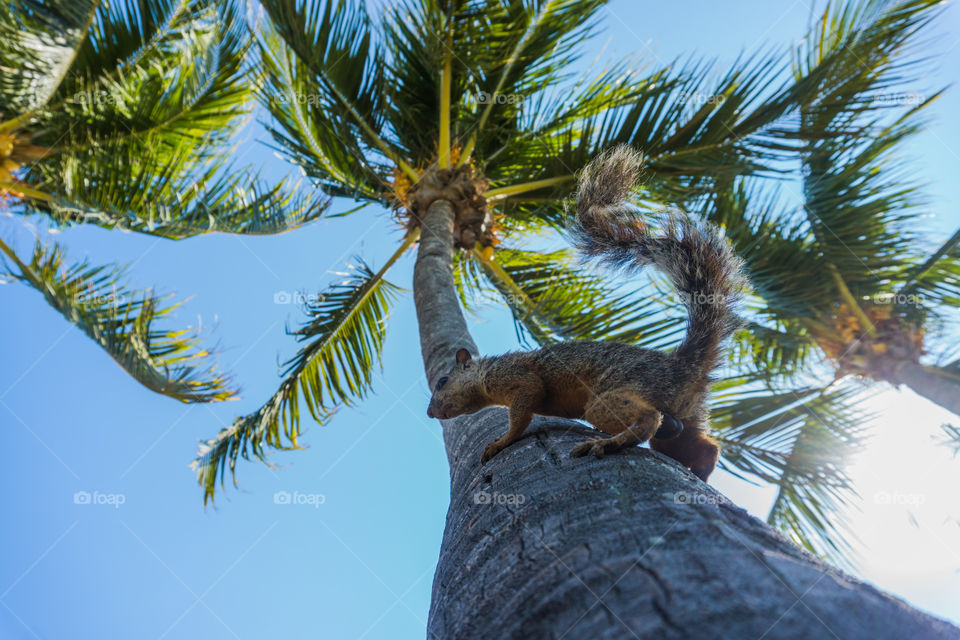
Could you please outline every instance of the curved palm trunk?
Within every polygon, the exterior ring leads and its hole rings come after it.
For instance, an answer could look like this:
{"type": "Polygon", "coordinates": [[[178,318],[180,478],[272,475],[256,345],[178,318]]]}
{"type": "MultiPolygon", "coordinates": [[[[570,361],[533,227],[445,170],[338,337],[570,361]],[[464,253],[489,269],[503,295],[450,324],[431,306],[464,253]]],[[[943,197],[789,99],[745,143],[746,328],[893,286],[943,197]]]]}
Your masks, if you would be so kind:
{"type": "Polygon", "coordinates": [[[898,366],[891,381],[895,385],[904,384],[918,394],[960,416],[960,378],[955,374],[933,367],[907,362],[898,366]]]}
{"type": "MultiPolygon", "coordinates": [[[[434,582],[428,632],[432,639],[584,638],[960,638],[960,631],[836,570],[796,547],[670,460],[650,450],[638,448],[602,459],[570,459],[569,450],[590,432],[574,421],[537,418],[526,437],[481,468],[479,458],[484,445],[507,430],[505,409],[487,409],[476,414],[442,422],[451,475],[451,502],[434,582]]],[[[453,210],[448,202],[436,201],[423,219],[421,244],[413,278],[425,371],[431,384],[453,364],[456,348],[474,349],[454,291],[451,271],[453,210]]]]}

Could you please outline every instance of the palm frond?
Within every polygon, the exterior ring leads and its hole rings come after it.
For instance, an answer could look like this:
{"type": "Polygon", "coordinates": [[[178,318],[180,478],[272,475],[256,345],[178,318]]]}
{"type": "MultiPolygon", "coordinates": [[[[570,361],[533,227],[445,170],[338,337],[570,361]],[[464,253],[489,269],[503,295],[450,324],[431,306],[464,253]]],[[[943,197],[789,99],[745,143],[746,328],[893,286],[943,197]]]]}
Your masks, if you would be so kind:
{"type": "Polygon", "coordinates": [[[232,425],[220,431],[215,438],[202,442],[192,465],[204,490],[204,503],[213,499],[218,479],[223,484],[228,467],[235,485],[238,458],[250,459],[251,455],[266,463],[269,449],[296,449],[301,432],[301,406],[305,406],[313,420],[322,424],[328,420],[339,404],[351,405],[370,391],[375,365],[379,362],[390,304],[399,289],[384,279],[385,272],[410,244],[411,235],[401,248],[381,270],[375,273],[362,260],[345,279],[329,288],[314,301],[306,304],[305,310],[311,319],[293,334],[299,342],[307,342],[285,366],[282,382],[277,392],[256,412],[237,418],[232,425]]]}
{"type": "Polygon", "coordinates": [[[88,224],[176,239],[214,232],[259,235],[285,232],[317,219],[329,209],[330,199],[321,192],[309,193],[286,180],[269,184],[242,168],[234,168],[216,161],[203,167],[195,166],[196,173],[184,174],[181,169],[196,158],[185,149],[182,156],[166,157],[164,167],[148,153],[131,153],[118,149],[80,154],[34,168],[35,174],[44,176],[36,188],[53,193],[48,199],[25,199],[22,206],[25,213],[43,213],[59,225],[88,224]]]}
{"type": "Polygon", "coordinates": [[[930,307],[960,307],[960,229],[921,262],[908,271],[900,285],[898,296],[903,297],[916,296],[930,307]]]}
{"type": "Polygon", "coordinates": [[[725,235],[745,264],[745,270],[753,291],[759,300],[754,306],[754,311],[776,322],[784,322],[806,317],[823,301],[822,264],[816,253],[816,245],[808,229],[795,213],[795,208],[784,202],[779,191],[753,178],[720,182],[713,193],[695,202],[691,208],[703,212],[704,217],[724,230],[725,235]]]}
{"type": "Polygon", "coordinates": [[[911,117],[930,102],[926,101],[905,114],[892,125],[871,132],[869,140],[865,142],[859,137],[838,136],[813,143],[804,157],[804,209],[822,259],[838,271],[854,294],[867,294],[882,290],[886,281],[895,280],[912,261],[918,237],[910,221],[916,216],[919,204],[915,186],[905,179],[906,168],[891,165],[891,152],[899,143],[918,130],[919,126],[911,117]]]}
{"type": "Polygon", "coordinates": [[[229,380],[219,373],[208,352],[200,348],[198,338],[185,330],[157,329],[154,321],[171,313],[180,304],[169,304],[149,291],[131,289],[122,283],[123,270],[114,265],[95,266],[85,261],[68,266],[60,246],[37,244],[28,264],[0,240],[0,248],[12,264],[5,267],[7,275],[39,291],[51,306],[98,344],[129,374],[148,389],[187,403],[229,400],[235,395],[229,380]]]}
{"type": "Polygon", "coordinates": [[[944,6],[937,0],[908,0],[893,2],[886,0],[856,0],[845,3],[829,3],[814,22],[807,36],[796,48],[794,74],[799,77],[810,75],[815,69],[827,67],[830,72],[819,76],[814,100],[805,101],[806,118],[824,125],[835,121],[845,112],[856,117],[919,101],[898,99],[911,97],[890,92],[918,78],[922,71],[923,58],[916,55],[921,45],[917,38],[923,27],[935,19],[944,6]]]}
{"type": "Polygon", "coordinates": [[[775,320],[769,323],[758,320],[746,321],[743,327],[734,334],[730,358],[743,371],[749,371],[771,381],[775,379],[784,380],[792,376],[800,375],[811,368],[816,344],[802,323],[789,320],[775,320]]]}
{"type": "Polygon", "coordinates": [[[381,166],[387,160],[415,181],[417,174],[383,132],[384,114],[384,63],[382,54],[373,36],[365,5],[357,0],[332,0],[321,3],[306,3],[295,0],[266,0],[263,5],[270,17],[271,27],[261,46],[265,78],[261,97],[282,128],[272,130],[275,139],[306,172],[365,198],[370,198],[381,190],[386,170],[366,164],[369,156],[381,166]]]}
{"type": "Polygon", "coordinates": [[[782,391],[731,379],[717,385],[712,420],[714,433],[723,446],[722,466],[733,474],[774,484],[780,489],[768,516],[768,522],[814,553],[842,561],[851,548],[848,525],[840,514],[841,508],[849,505],[856,494],[846,470],[847,459],[861,446],[865,417],[854,397],[862,391],[855,387],[842,385],[830,390],[811,387],[782,391]]]}
{"type": "Polygon", "coordinates": [[[517,125],[518,103],[560,80],[566,66],[577,57],[578,47],[597,23],[595,12],[606,0],[499,0],[491,3],[474,0],[406,0],[393,4],[384,17],[384,34],[388,67],[393,80],[388,86],[387,117],[394,135],[408,157],[423,160],[434,156],[438,137],[441,70],[451,49],[452,77],[450,96],[453,136],[464,149],[463,160],[476,151],[477,158],[485,158],[490,150],[506,141],[517,125]]]}
{"type": "MultiPolygon", "coordinates": [[[[779,161],[789,160],[804,143],[790,124],[791,119],[800,119],[799,110],[823,112],[824,106],[857,83],[872,82],[871,90],[893,86],[905,78],[892,72],[906,68],[897,64],[904,44],[930,16],[935,0],[900,3],[886,11],[866,10],[844,27],[839,44],[797,68],[793,78],[785,79],[781,56],[766,54],[744,56],[716,79],[716,65],[708,62],[674,63],[639,77],[619,89],[609,108],[588,116],[568,119],[561,108],[541,126],[516,127],[506,133],[487,172],[496,184],[528,182],[573,174],[600,150],[615,144],[630,144],[644,151],[647,157],[643,189],[649,200],[663,204],[682,204],[711,189],[716,181],[749,174],[776,175],[779,161]],[[871,70],[862,74],[856,57],[862,57],[871,70]],[[872,73],[880,74],[883,82],[875,81],[872,73]],[[884,58],[896,55],[894,63],[884,58]]],[[[528,191],[531,197],[557,197],[570,188],[566,186],[528,191]]],[[[821,123],[807,128],[822,139],[830,134],[821,123]]],[[[544,105],[529,101],[535,109],[544,105]]],[[[810,40],[819,38],[815,30],[810,40]]]]}
{"type": "Polygon", "coordinates": [[[874,293],[893,281],[913,259],[911,247],[917,239],[911,220],[919,204],[915,182],[895,154],[896,149],[922,126],[921,111],[937,97],[902,96],[891,93],[898,87],[918,79],[925,65],[917,55],[919,30],[935,16],[941,3],[929,0],[890,3],[874,0],[828,6],[804,42],[799,46],[795,73],[799,75],[826,64],[836,69],[821,82],[817,99],[801,107],[795,136],[805,143],[802,151],[804,210],[819,251],[841,289],[849,289],[854,296],[874,293]]]}
{"type": "MultiPolygon", "coordinates": [[[[482,139],[475,155],[485,174],[496,184],[510,185],[532,182],[538,177],[569,176],[570,184],[579,165],[566,164],[569,161],[580,161],[581,157],[558,158],[552,162],[552,169],[544,170],[542,153],[546,149],[556,152],[558,140],[580,140],[576,132],[587,133],[582,125],[597,120],[621,107],[634,104],[654,83],[665,80],[660,72],[644,75],[647,65],[640,61],[629,59],[611,64],[594,76],[583,76],[563,88],[548,85],[533,95],[519,94],[523,99],[517,101],[517,113],[511,127],[501,122],[499,135],[482,139]]],[[[533,197],[545,197],[551,191],[545,191],[533,197]]],[[[565,184],[562,192],[569,192],[569,184],[565,184]]]]}
{"type": "MultiPolygon", "coordinates": [[[[146,0],[141,3],[108,3],[92,8],[95,17],[71,59],[70,71],[50,96],[17,121],[16,135],[43,153],[35,153],[17,174],[24,186],[23,212],[45,214],[59,224],[86,223],[176,238],[214,231],[263,234],[289,230],[318,217],[329,203],[322,196],[300,195],[295,187],[282,183],[267,185],[249,172],[228,162],[232,152],[226,145],[248,111],[251,94],[245,76],[247,46],[242,21],[233,2],[220,3],[209,0],[146,0]]],[[[56,38],[49,24],[31,24],[36,38],[56,38]]]]}
{"type": "Polygon", "coordinates": [[[606,340],[631,343],[654,348],[666,346],[682,334],[685,321],[683,317],[663,316],[663,305],[632,292],[625,294],[596,276],[575,268],[573,254],[566,250],[546,252],[502,248],[497,251],[495,260],[487,261],[474,257],[460,261],[459,269],[468,301],[493,291],[511,309],[519,339],[526,344],[531,340],[541,345],[563,340],[606,340]]]}
{"type": "MultiPolygon", "coordinates": [[[[362,137],[344,136],[339,131],[351,128],[344,111],[322,92],[313,72],[279,36],[268,31],[261,42],[261,66],[259,98],[273,117],[266,126],[280,152],[326,191],[333,195],[365,200],[385,202],[385,192],[389,173],[383,163],[373,164],[367,159],[370,149],[362,137]]],[[[336,64],[347,64],[354,59],[340,59],[336,64]]],[[[363,69],[352,69],[356,74],[363,69]]]]}
{"type": "MultiPolygon", "coordinates": [[[[93,60],[107,53],[120,54],[113,37],[129,36],[130,22],[144,15],[129,5],[113,5],[100,11],[87,43],[58,92],[35,113],[26,131],[34,143],[54,151],[53,157],[69,155],[91,149],[152,150],[151,156],[166,165],[165,151],[176,157],[186,147],[192,147],[198,163],[217,157],[217,147],[226,142],[249,109],[250,91],[245,81],[247,45],[241,31],[243,23],[232,2],[218,3],[211,0],[193,0],[164,7],[169,12],[162,31],[152,43],[129,51],[123,60],[93,60]]],[[[155,6],[145,15],[160,18],[161,8],[155,6]]]]}
{"type": "Polygon", "coordinates": [[[8,127],[19,118],[26,117],[49,100],[68,76],[68,72],[86,38],[100,4],[100,0],[79,0],[75,2],[46,2],[38,0],[11,0],[0,7],[0,69],[4,70],[0,80],[0,127],[8,127]]]}
{"type": "Polygon", "coordinates": [[[941,427],[942,435],[939,439],[939,443],[952,450],[954,456],[956,457],[960,452],[960,427],[950,424],[942,424],[941,427]]]}
{"type": "MultiPolygon", "coordinates": [[[[511,166],[535,167],[539,170],[528,179],[572,174],[602,149],[615,144],[629,144],[644,151],[647,159],[642,189],[648,200],[662,204],[682,204],[711,189],[715,181],[750,174],[774,174],[776,161],[788,157],[784,143],[772,141],[778,123],[812,96],[814,87],[826,70],[816,69],[808,76],[783,81],[785,66],[772,53],[744,56],[717,77],[715,62],[673,63],[642,76],[635,74],[617,89],[609,108],[575,118],[548,117],[542,128],[551,135],[529,135],[540,130],[538,126],[514,133],[515,144],[497,160],[511,166]]],[[[532,196],[550,195],[545,192],[530,192],[532,196]]]]}

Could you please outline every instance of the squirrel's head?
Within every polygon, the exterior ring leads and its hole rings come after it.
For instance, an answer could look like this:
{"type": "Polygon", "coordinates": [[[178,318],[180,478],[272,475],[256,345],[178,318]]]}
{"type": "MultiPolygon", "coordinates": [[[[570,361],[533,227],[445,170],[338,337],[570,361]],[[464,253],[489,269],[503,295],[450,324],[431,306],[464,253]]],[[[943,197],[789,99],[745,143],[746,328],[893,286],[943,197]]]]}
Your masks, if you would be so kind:
{"type": "Polygon", "coordinates": [[[452,370],[437,381],[427,411],[428,418],[448,419],[478,411],[489,404],[483,391],[482,374],[477,362],[473,361],[468,349],[459,349],[456,355],[456,363],[452,370]]]}

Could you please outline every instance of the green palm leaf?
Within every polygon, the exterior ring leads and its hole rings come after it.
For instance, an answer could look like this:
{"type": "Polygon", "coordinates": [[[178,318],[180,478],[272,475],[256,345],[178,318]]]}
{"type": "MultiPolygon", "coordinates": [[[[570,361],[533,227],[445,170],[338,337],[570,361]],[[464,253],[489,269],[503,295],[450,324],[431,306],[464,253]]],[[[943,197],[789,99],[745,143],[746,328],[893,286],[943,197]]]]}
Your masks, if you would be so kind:
{"type": "Polygon", "coordinates": [[[338,404],[350,405],[364,397],[371,387],[375,365],[380,359],[389,306],[399,289],[384,279],[385,272],[412,242],[410,238],[381,270],[375,273],[361,261],[349,276],[320,295],[317,301],[308,303],[305,310],[312,319],[294,333],[298,341],[307,342],[285,366],[284,379],[276,393],[256,412],[236,419],[232,425],[220,431],[216,437],[201,444],[193,467],[204,490],[205,502],[213,499],[218,478],[223,483],[227,468],[236,484],[236,464],[239,457],[250,459],[250,454],[267,463],[268,448],[279,449],[299,448],[301,402],[315,421],[322,424],[331,416],[338,404]]]}
{"type": "Polygon", "coordinates": [[[179,304],[168,304],[148,291],[128,289],[121,281],[124,271],[114,265],[94,266],[85,261],[68,266],[59,246],[37,244],[29,263],[23,261],[1,240],[0,248],[13,265],[4,268],[7,275],[39,291],[50,305],[104,349],[121,367],[148,389],[184,402],[209,402],[231,399],[236,393],[229,388],[231,382],[218,372],[207,351],[200,348],[196,337],[183,330],[157,329],[154,322],[176,309],[179,304]]]}
{"type": "Polygon", "coordinates": [[[281,128],[270,128],[273,136],[294,162],[338,195],[377,199],[385,181],[384,159],[403,169],[412,180],[417,175],[385,135],[383,128],[384,75],[382,54],[372,39],[370,21],[363,4],[354,0],[342,0],[313,4],[287,0],[266,0],[263,4],[271,20],[271,27],[261,45],[265,86],[261,97],[281,128]],[[380,156],[381,162],[369,165],[367,157],[380,156]]]}
{"type": "Polygon", "coordinates": [[[408,158],[428,159],[436,155],[436,130],[423,124],[440,122],[441,75],[447,60],[451,64],[453,79],[450,98],[453,135],[465,147],[464,158],[474,150],[482,161],[493,148],[507,141],[517,126],[518,111],[516,98],[527,99],[559,80],[566,66],[576,58],[578,46],[596,25],[595,13],[605,0],[498,0],[490,3],[476,0],[407,0],[393,4],[384,17],[384,34],[392,83],[388,84],[387,118],[408,158]],[[515,98],[505,103],[496,99],[497,95],[515,98]],[[486,103],[482,96],[492,96],[486,103]]]}
{"type": "MultiPolygon", "coordinates": [[[[828,69],[818,68],[794,80],[781,80],[785,68],[774,55],[766,54],[742,57],[717,80],[714,62],[673,63],[640,78],[635,74],[621,87],[607,82],[609,107],[570,118],[563,107],[543,118],[541,125],[512,132],[515,143],[497,158],[498,169],[488,169],[489,175],[507,181],[517,180],[512,170],[525,170],[525,181],[566,178],[572,181],[574,171],[606,147],[624,142],[644,151],[647,157],[643,190],[648,199],[658,204],[685,203],[711,188],[716,180],[752,173],[772,173],[776,160],[783,159],[791,149],[775,136],[782,120],[815,95],[817,84],[828,69]]],[[[547,196],[569,186],[559,181],[553,190],[529,190],[530,196],[547,196]]],[[[604,77],[594,83],[582,82],[587,87],[603,86],[604,77]]]]}
{"type": "Polygon", "coordinates": [[[856,403],[861,390],[851,386],[841,386],[831,390],[810,387],[784,391],[773,390],[753,383],[731,379],[717,385],[714,400],[712,422],[714,433],[723,446],[723,468],[742,477],[752,478],[777,485],[780,489],[768,516],[770,523],[813,552],[841,562],[850,548],[848,525],[838,513],[841,506],[849,503],[855,495],[846,468],[847,459],[860,447],[867,417],[856,403]]]}
{"type": "Polygon", "coordinates": [[[714,193],[696,202],[692,208],[702,212],[707,219],[725,230],[725,234],[738,254],[745,261],[745,269],[754,292],[759,299],[753,306],[756,312],[774,320],[783,322],[809,316],[812,308],[823,301],[822,265],[816,253],[816,246],[808,228],[790,205],[783,200],[780,190],[769,190],[767,185],[758,180],[747,179],[721,182],[714,193]]]}
{"type": "Polygon", "coordinates": [[[233,3],[215,3],[208,0],[193,0],[169,6],[163,30],[150,44],[129,53],[127,58],[114,60],[100,58],[109,51],[120,53],[102,42],[129,29],[128,23],[139,14],[130,7],[101,10],[81,52],[93,49],[96,53],[78,57],[67,79],[50,100],[33,115],[31,129],[35,143],[68,154],[80,150],[117,144],[160,151],[177,149],[190,142],[201,159],[211,158],[213,149],[228,138],[237,119],[247,113],[250,94],[243,77],[247,46],[241,32],[242,18],[236,14],[233,3]],[[205,145],[196,144],[205,135],[205,145]]]}
{"type": "Polygon", "coordinates": [[[542,345],[562,340],[607,340],[631,343],[654,348],[667,346],[682,334],[685,318],[664,316],[664,306],[651,299],[646,299],[634,292],[623,294],[597,276],[586,274],[574,267],[574,255],[566,250],[547,252],[500,248],[497,252],[495,261],[486,261],[473,257],[460,261],[461,282],[470,283],[474,298],[483,291],[499,293],[497,299],[506,303],[512,312],[520,341],[526,343],[530,339],[542,345]]]}
{"type": "Polygon", "coordinates": [[[905,274],[900,290],[896,293],[900,296],[917,296],[931,306],[938,307],[960,307],[960,230],[958,230],[928,257],[905,274]]]}
{"type": "Polygon", "coordinates": [[[733,337],[730,362],[735,363],[744,371],[749,371],[769,381],[778,380],[782,383],[791,376],[800,375],[810,369],[815,351],[815,342],[801,323],[795,321],[769,322],[758,320],[749,320],[733,337]]]}
{"type": "MultiPolygon", "coordinates": [[[[84,33],[73,40],[68,72],[50,94],[13,119],[0,121],[0,129],[10,130],[42,153],[34,153],[19,176],[29,187],[22,211],[46,214],[59,224],[86,223],[177,238],[213,231],[237,233],[274,233],[288,230],[319,216],[328,204],[322,197],[297,195],[297,189],[284,183],[268,185],[227,161],[232,154],[226,145],[248,113],[251,94],[245,77],[247,49],[243,22],[233,2],[220,3],[209,0],[146,0],[141,3],[90,4],[92,18],[84,33]]],[[[60,37],[50,21],[39,23],[15,13],[34,30],[24,37],[54,41],[60,37]]],[[[34,92],[47,80],[36,77],[34,92]]]]}
{"type": "Polygon", "coordinates": [[[179,239],[214,232],[254,235],[273,234],[292,230],[323,215],[330,205],[330,199],[321,193],[302,193],[298,187],[282,180],[270,185],[241,169],[235,169],[218,161],[194,167],[196,173],[184,173],[181,168],[196,159],[185,147],[178,156],[166,158],[164,167],[149,153],[118,149],[92,151],[59,158],[34,169],[35,175],[43,175],[38,188],[53,191],[55,195],[27,202],[24,208],[27,212],[42,212],[61,225],[89,224],[175,239],[179,239]]]}
{"type": "Polygon", "coordinates": [[[943,433],[939,440],[940,444],[941,444],[952,450],[954,456],[956,457],[960,452],[960,427],[949,424],[942,424],[941,429],[943,433]]]}
{"type": "Polygon", "coordinates": [[[804,212],[817,246],[838,287],[857,295],[881,291],[901,274],[904,264],[916,258],[911,249],[918,239],[909,221],[919,204],[915,185],[894,154],[898,144],[916,132],[922,123],[917,116],[939,93],[927,98],[891,95],[892,89],[919,78],[921,68],[917,64],[917,31],[935,17],[940,3],[928,0],[891,3],[872,0],[840,6],[828,6],[816,27],[799,49],[795,74],[804,74],[830,60],[839,60],[838,73],[826,75],[818,89],[819,97],[801,108],[796,136],[806,144],[802,152],[804,212]]]}
{"type": "MultiPolygon", "coordinates": [[[[344,120],[343,110],[328,96],[322,96],[312,72],[279,36],[268,32],[264,37],[261,49],[262,78],[259,96],[274,119],[265,125],[284,156],[331,195],[384,202],[387,167],[370,164],[366,159],[371,151],[361,138],[342,139],[338,133],[341,129],[349,126],[344,120]]],[[[348,64],[352,59],[339,59],[337,64],[348,64]]],[[[361,67],[353,72],[362,73],[361,67]]]]}
{"type": "Polygon", "coordinates": [[[13,117],[26,115],[47,102],[66,78],[100,6],[100,0],[88,0],[49,2],[34,0],[12,0],[0,8],[0,67],[5,71],[0,77],[0,116],[7,122],[13,117]]]}

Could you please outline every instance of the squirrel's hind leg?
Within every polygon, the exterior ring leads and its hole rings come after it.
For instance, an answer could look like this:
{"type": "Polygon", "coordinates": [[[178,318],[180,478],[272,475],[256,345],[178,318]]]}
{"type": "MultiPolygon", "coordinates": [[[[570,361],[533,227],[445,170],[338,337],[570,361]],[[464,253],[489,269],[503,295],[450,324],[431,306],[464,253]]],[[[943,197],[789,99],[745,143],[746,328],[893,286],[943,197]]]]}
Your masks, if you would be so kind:
{"type": "Polygon", "coordinates": [[[595,438],[574,447],[571,454],[574,458],[590,454],[600,458],[608,452],[639,444],[652,438],[661,424],[662,414],[653,407],[640,392],[628,388],[611,390],[598,395],[589,401],[585,409],[585,419],[598,429],[612,435],[612,437],[595,438]]]}

